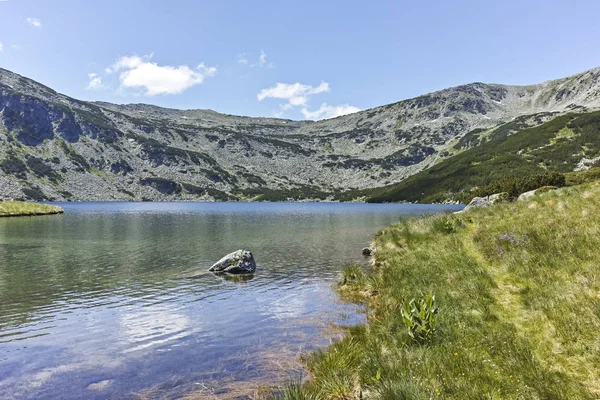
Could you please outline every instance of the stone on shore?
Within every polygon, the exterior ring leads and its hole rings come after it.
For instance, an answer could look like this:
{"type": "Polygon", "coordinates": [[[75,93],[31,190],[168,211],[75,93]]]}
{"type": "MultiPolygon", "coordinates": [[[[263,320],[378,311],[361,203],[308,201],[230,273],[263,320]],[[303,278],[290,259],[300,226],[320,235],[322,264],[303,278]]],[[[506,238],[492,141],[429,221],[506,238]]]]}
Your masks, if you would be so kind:
{"type": "Polygon", "coordinates": [[[493,194],[488,196],[482,197],[474,197],[471,201],[463,210],[455,212],[454,214],[457,214],[465,212],[473,208],[484,207],[488,207],[494,204],[509,200],[508,193],[503,192],[501,193],[493,194]]]}
{"type": "Polygon", "coordinates": [[[208,271],[216,273],[244,274],[256,272],[256,264],[253,256],[250,251],[240,249],[225,256],[210,267],[208,271]]]}
{"type": "Polygon", "coordinates": [[[524,201],[530,199],[535,196],[538,195],[554,190],[559,189],[555,186],[544,186],[537,189],[522,193],[517,199],[517,201],[524,201]]]}
{"type": "Polygon", "coordinates": [[[517,201],[524,201],[529,199],[535,196],[536,192],[536,190],[530,190],[532,191],[525,192],[519,195],[519,196],[517,199],[517,201]]]}

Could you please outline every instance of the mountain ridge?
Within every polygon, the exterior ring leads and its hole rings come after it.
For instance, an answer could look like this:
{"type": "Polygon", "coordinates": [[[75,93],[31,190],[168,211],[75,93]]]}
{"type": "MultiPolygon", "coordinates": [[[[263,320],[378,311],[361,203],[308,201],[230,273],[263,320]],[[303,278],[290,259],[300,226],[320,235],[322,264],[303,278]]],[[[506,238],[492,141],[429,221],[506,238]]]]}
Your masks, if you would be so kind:
{"type": "Polygon", "coordinates": [[[488,130],[518,118],[527,126],[539,125],[559,114],[600,108],[600,67],[568,77],[525,86],[473,83],[454,87],[347,115],[319,121],[300,121],[263,117],[234,116],[210,110],[179,110],[144,104],[121,105],[104,102],[86,102],[60,94],[48,87],[9,71],[0,68],[0,183],[4,198],[22,198],[66,200],[273,200],[311,198],[331,199],[347,198],[344,193],[395,184],[465,149],[453,147],[473,130],[488,130]]]}

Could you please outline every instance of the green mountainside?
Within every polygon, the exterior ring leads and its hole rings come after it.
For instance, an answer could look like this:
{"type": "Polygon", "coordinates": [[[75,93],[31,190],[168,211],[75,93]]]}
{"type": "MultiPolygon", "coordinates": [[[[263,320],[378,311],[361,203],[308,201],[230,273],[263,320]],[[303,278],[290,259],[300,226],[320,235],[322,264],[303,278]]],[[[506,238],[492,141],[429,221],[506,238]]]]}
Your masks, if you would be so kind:
{"type": "Polygon", "coordinates": [[[589,112],[579,114],[571,113],[559,116],[539,126],[520,130],[508,136],[507,131],[515,126],[512,122],[486,132],[480,131],[468,133],[462,140],[478,141],[477,145],[442,161],[435,165],[410,177],[398,184],[372,191],[368,196],[370,202],[395,202],[400,201],[439,202],[448,199],[467,201],[481,188],[508,178],[518,178],[525,179],[531,176],[543,176],[552,173],[565,173],[593,166],[600,158],[600,112],[589,112]]]}

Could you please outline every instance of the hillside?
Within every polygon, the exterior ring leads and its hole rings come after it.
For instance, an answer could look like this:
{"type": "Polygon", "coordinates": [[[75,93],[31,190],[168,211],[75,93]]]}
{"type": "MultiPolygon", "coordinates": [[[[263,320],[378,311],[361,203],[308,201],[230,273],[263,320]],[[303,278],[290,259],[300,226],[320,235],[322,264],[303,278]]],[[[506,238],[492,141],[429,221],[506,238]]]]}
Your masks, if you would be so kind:
{"type": "Polygon", "coordinates": [[[580,112],[600,108],[600,69],[591,70],[571,77],[529,86],[515,86],[475,83],[443,90],[419,97],[337,118],[317,122],[231,116],[208,110],[176,110],[141,104],[121,105],[80,101],[61,94],[41,84],[6,70],[0,69],[0,183],[2,198],[69,200],[278,200],[289,198],[352,198],[359,191],[393,185],[478,143],[477,132],[486,131],[507,123],[518,123],[518,129],[535,126],[568,112],[580,112]]]}
{"type": "Polygon", "coordinates": [[[376,250],[373,271],[368,273],[355,266],[344,270],[340,290],[347,298],[367,303],[368,324],[348,329],[347,335],[328,349],[308,356],[304,359],[312,378],[309,383],[284,388],[279,399],[484,399],[597,399],[600,395],[598,332],[600,328],[600,277],[598,273],[600,238],[597,232],[600,221],[600,183],[595,183],[549,192],[525,202],[505,203],[456,215],[441,215],[404,221],[379,232],[374,243],[376,250]]]}
{"type": "Polygon", "coordinates": [[[455,147],[466,141],[477,142],[472,148],[442,161],[428,169],[414,175],[399,184],[373,191],[369,201],[374,202],[412,201],[433,202],[449,199],[469,200],[472,189],[491,184],[507,177],[521,178],[550,172],[565,173],[590,167],[600,160],[600,112],[590,112],[578,114],[570,113],[559,116],[537,127],[519,130],[507,137],[508,130],[515,129],[515,121],[488,131],[475,131],[464,136],[455,147]]]}

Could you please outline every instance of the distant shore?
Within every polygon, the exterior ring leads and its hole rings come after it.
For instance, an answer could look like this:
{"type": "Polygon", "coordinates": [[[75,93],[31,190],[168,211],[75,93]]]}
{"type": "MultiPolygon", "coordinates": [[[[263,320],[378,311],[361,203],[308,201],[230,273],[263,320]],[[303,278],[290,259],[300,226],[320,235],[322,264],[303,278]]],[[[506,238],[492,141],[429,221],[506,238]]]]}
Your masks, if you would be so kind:
{"type": "Polygon", "coordinates": [[[0,201],[0,217],[34,216],[60,214],[64,212],[62,208],[58,206],[38,203],[17,201],[0,201]]]}

